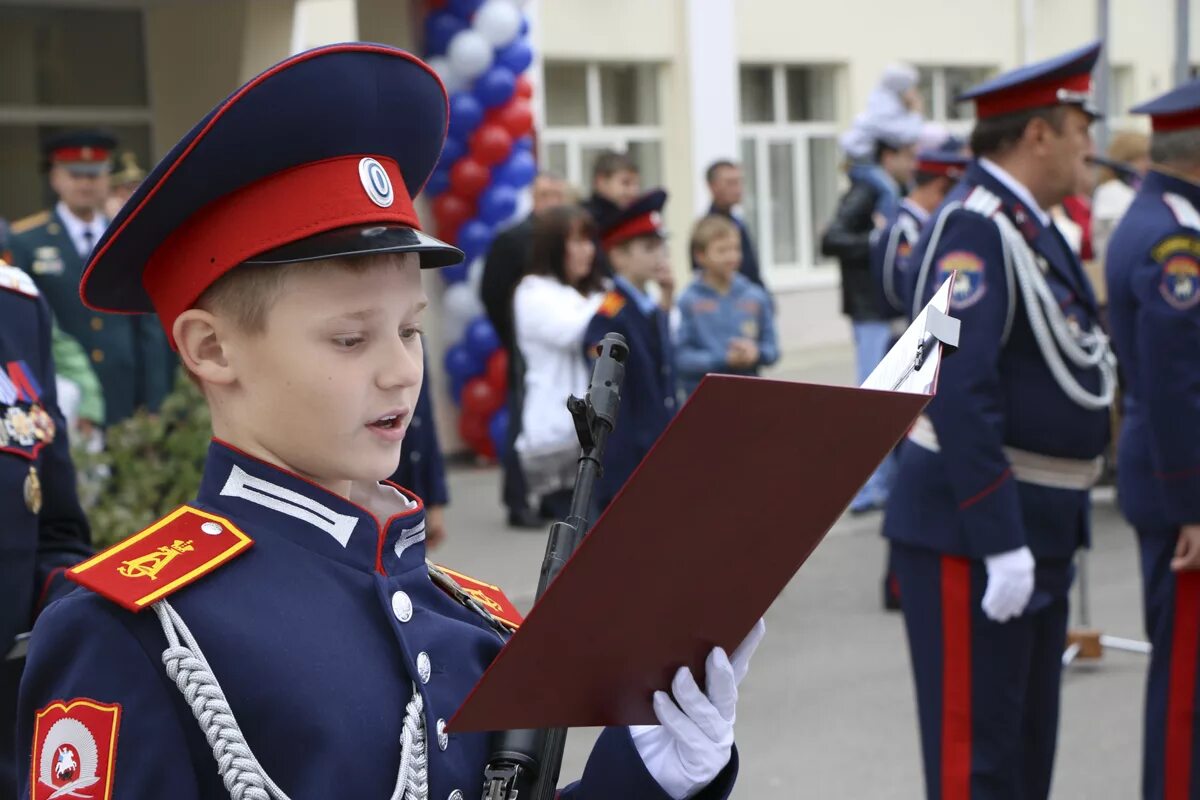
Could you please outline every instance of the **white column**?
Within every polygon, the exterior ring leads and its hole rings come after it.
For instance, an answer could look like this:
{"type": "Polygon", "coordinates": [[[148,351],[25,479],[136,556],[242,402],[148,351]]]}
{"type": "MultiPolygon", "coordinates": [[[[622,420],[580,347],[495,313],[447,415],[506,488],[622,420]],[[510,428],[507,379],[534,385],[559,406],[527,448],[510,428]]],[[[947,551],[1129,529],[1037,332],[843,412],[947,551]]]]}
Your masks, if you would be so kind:
{"type": "Polygon", "coordinates": [[[737,161],[739,152],[738,140],[739,99],[734,0],[685,0],[686,52],[688,61],[692,166],[693,205],[696,215],[708,209],[710,199],[703,172],[714,160],[725,158],[737,161]]]}

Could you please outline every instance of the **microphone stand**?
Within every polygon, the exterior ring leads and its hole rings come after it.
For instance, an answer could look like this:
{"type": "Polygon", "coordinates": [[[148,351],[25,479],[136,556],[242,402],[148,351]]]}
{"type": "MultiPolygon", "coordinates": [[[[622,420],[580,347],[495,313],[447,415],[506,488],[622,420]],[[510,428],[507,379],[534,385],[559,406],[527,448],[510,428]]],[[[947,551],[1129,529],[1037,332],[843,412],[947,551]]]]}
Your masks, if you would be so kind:
{"type": "MultiPolygon", "coordinates": [[[[607,333],[601,342],[588,391],[584,399],[568,397],[567,407],[572,416],[582,451],[580,455],[570,511],[566,519],[554,523],[550,530],[536,595],[539,600],[588,532],[594,486],[602,471],[602,462],[608,438],[615,426],[629,348],[621,334],[607,333]]],[[[521,729],[499,732],[495,736],[492,754],[484,771],[483,800],[554,800],[568,731],[564,728],[550,729],[521,729]]]]}

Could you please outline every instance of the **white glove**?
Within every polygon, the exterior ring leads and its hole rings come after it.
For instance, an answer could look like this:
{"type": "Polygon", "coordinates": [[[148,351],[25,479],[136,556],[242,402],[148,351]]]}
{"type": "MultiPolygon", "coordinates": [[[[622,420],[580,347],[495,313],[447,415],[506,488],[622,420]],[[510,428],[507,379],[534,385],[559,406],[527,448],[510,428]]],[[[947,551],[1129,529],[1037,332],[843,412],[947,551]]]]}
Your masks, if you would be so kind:
{"type": "Polygon", "coordinates": [[[990,619],[1002,623],[1021,615],[1025,609],[1033,593],[1035,560],[1028,547],[1022,547],[1018,549],[986,557],[987,583],[981,605],[984,612],[990,619]]]}
{"type": "Polygon", "coordinates": [[[672,681],[671,696],[662,691],[654,692],[653,705],[660,726],[630,726],[633,742],[648,771],[658,784],[675,800],[684,800],[696,794],[714,780],[729,762],[734,738],[733,732],[739,684],[747,672],[750,659],[765,634],[765,622],[760,619],[730,659],[722,648],[714,648],[706,660],[706,692],[702,692],[688,667],[680,668],[672,681]]]}

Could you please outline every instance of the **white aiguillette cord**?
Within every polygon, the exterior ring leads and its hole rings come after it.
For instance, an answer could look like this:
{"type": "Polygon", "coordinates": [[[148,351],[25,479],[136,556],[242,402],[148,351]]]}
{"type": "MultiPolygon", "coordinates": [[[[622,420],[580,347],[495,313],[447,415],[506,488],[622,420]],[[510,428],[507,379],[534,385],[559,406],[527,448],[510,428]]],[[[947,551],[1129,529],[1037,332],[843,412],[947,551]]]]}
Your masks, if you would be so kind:
{"type": "MultiPolygon", "coordinates": [[[[291,800],[268,775],[249,747],[215,675],[183,619],[164,598],[153,605],[168,643],[162,655],[167,674],[180,690],[201,727],[217,761],[218,771],[232,800],[291,800]]],[[[403,728],[401,761],[392,800],[428,800],[428,753],[422,696],[414,682],[413,695],[406,708],[403,728]]]]}

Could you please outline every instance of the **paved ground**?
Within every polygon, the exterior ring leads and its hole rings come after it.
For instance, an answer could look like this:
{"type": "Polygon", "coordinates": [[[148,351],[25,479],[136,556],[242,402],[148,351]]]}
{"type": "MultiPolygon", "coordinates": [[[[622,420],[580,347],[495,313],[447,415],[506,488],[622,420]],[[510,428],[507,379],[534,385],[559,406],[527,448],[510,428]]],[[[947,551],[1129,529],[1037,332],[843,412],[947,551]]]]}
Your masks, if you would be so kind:
{"type": "MultiPolygon", "coordinates": [[[[742,690],[737,732],[743,767],[735,797],[908,799],[923,796],[915,711],[901,618],[880,610],[879,581],[883,556],[879,515],[842,519],[767,613],[768,633],[742,690]]],[[[1131,798],[1137,796],[1141,738],[1139,721],[1145,669],[1145,657],[1111,652],[1100,662],[1070,668],[1065,677],[1059,754],[1053,798],[1131,798]]],[[[440,562],[501,584],[519,606],[529,607],[546,538],[542,532],[520,532],[505,528],[498,502],[498,470],[462,467],[451,471],[450,541],[434,556],[440,562]]],[[[1139,637],[1141,607],[1133,536],[1114,509],[1110,494],[1100,490],[1095,502],[1095,547],[1090,559],[1092,623],[1114,635],[1139,637]]],[[[775,377],[844,384],[849,376],[847,352],[830,351],[789,359],[775,377]]],[[[572,731],[564,776],[578,776],[594,731],[572,731]]]]}

